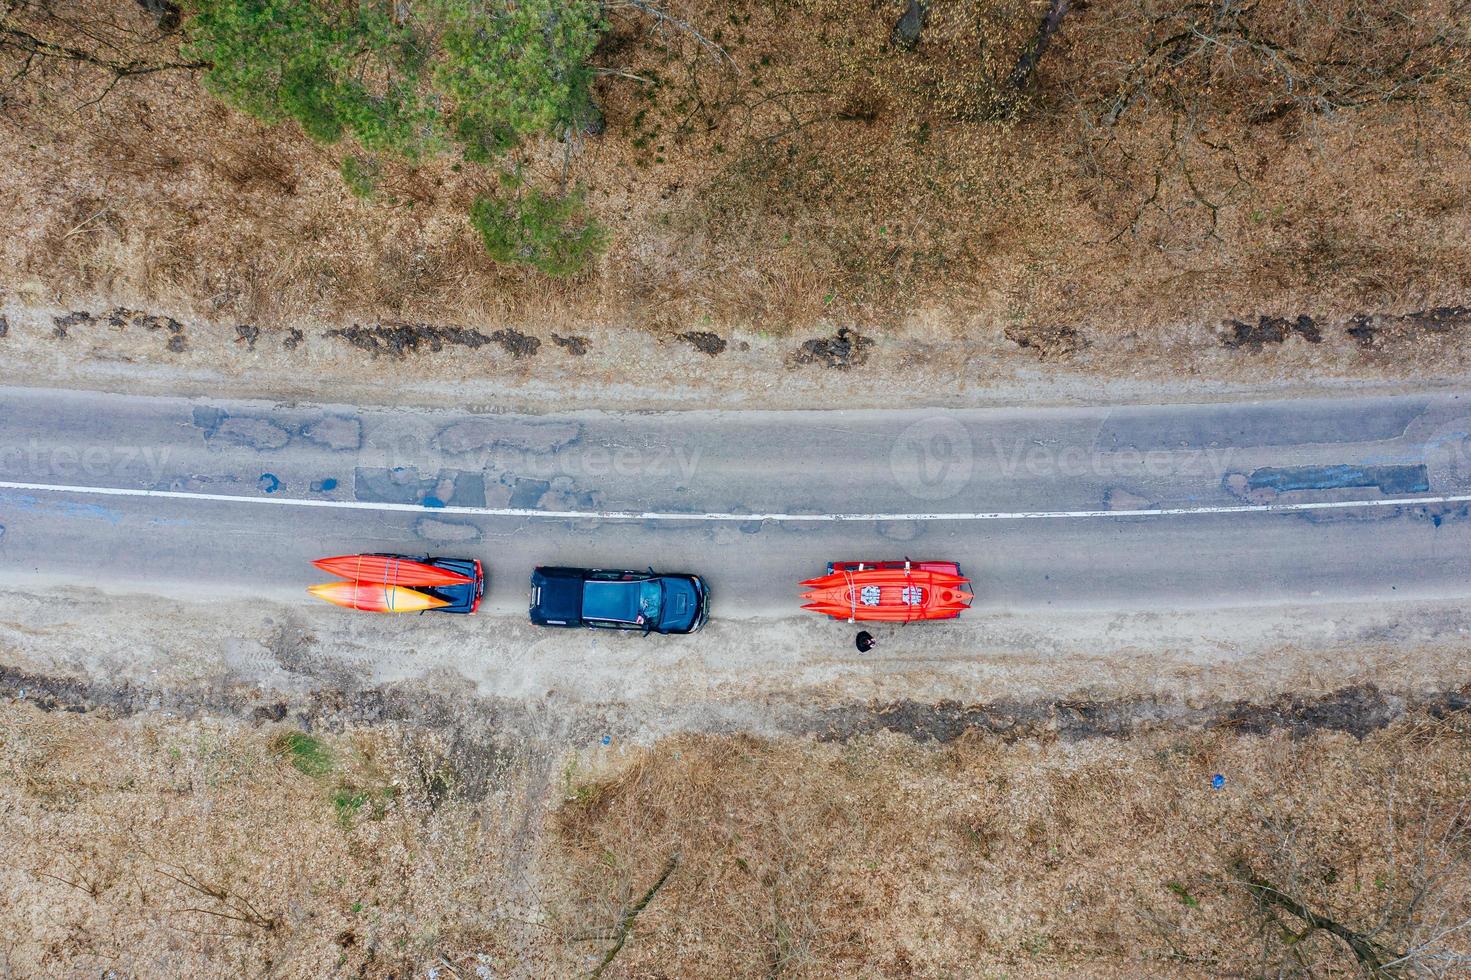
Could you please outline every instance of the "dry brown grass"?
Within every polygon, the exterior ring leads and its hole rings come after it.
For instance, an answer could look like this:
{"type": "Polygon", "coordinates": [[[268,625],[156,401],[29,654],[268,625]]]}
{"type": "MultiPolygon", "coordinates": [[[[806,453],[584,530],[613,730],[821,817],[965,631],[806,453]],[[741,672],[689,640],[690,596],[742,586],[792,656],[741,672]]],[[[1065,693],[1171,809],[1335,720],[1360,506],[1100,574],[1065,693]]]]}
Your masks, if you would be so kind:
{"type": "MultiPolygon", "coordinates": [[[[568,284],[493,265],[474,243],[463,214],[486,175],[441,163],[389,170],[378,203],[352,199],[335,170],[343,149],[314,147],[289,126],[266,130],[221,108],[185,74],[126,81],[98,106],[77,110],[101,85],[97,76],[68,66],[43,66],[9,90],[0,135],[0,202],[11,218],[0,254],[0,272],[10,284],[217,319],[271,324],[351,315],[553,327],[585,333],[611,325],[660,330],[740,326],[781,333],[821,322],[860,322],[874,329],[955,335],[984,326],[1067,324],[1112,333],[1235,314],[1395,310],[1462,301],[1471,260],[1462,64],[1398,102],[1260,118],[1277,90],[1244,67],[1161,82],[1105,132],[1096,118],[1145,43],[1150,8],[1131,3],[1078,5],[1043,62],[1035,94],[1017,119],[997,118],[995,83],[1033,27],[1031,4],[938,4],[919,50],[897,53],[885,43],[899,6],[799,0],[780,4],[679,4],[675,12],[718,38],[735,66],[623,9],[598,60],[653,81],[602,80],[607,135],[584,141],[573,167],[614,244],[595,270],[568,284]]],[[[1276,0],[1265,22],[1308,45],[1355,2],[1304,6],[1276,0]]],[[[1415,41],[1389,16],[1362,39],[1364,49],[1415,41]]],[[[1454,23],[1454,4],[1421,5],[1420,23],[1454,23]]],[[[546,180],[561,169],[558,146],[538,150],[546,180]]]]}
{"type": "MultiPolygon", "coordinates": [[[[1336,921],[1402,951],[1471,915],[1471,732],[1462,721],[1411,720],[1360,741],[1332,733],[1303,739],[1189,733],[1069,744],[977,738],[939,747],[888,736],[837,744],[738,737],[676,737],[644,750],[591,749],[564,765],[562,747],[527,744],[509,752],[460,738],[383,727],[318,738],[299,768],[285,726],[53,713],[15,702],[0,708],[0,835],[0,964],[16,975],[324,976],[403,976],[439,965],[442,975],[585,975],[607,954],[621,925],[674,858],[673,871],[632,923],[605,976],[1193,976],[1354,973],[1345,944],[1321,931],[1290,941],[1303,923],[1258,905],[1240,880],[1243,866],[1336,921]]],[[[1465,930],[1434,945],[1434,951],[1471,955],[1465,930]]]]}
{"type": "MultiPolygon", "coordinates": [[[[1324,734],[1302,741],[1199,735],[1071,744],[1004,743],[988,737],[936,749],[893,738],[845,745],[691,738],[665,742],[612,779],[586,787],[561,810],[558,834],[569,851],[589,917],[610,923],[647,888],[669,856],[679,855],[678,868],[637,921],[636,939],[619,954],[620,976],[1128,976],[1353,975],[1356,965],[1345,944],[1320,931],[1293,943],[1282,930],[1304,931],[1290,916],[1263,911],[1240,882],[1239,862],[1324,915],[1366,932],[1388,921],[1378,939],[1403,951],[1437,927],[1471,917],[1467,815],[1471,781],[1465,729],[1436,724],[1373,736],[1363,742],[1324,734]],[[1442,888],[1407,925],[1403,910],[1424,877],[1439,875],[1442,888]],[[1209,785],[1215,771],[1228,779],[1219,793],[1209,785]]],[[[1471,952],[1465,931],[1446,940],[1462,957],[1471,952]]]]}
{"type": "Polygon", "coordinates": [[[251,730],[225,724],[158,719],[116,722],[64,713],[45,714],[23,704],[2,708],[0,791],[5,860],[0,867],[0,965],[17,976],[253,976],[320,977],[338,970],[375,976],[400,975],[471,945],[498,965],[513,964],[524,955],[515,917],[522,889],[513,876],[521,865],[516,767],[477,773],[437,741],[384,732],[323,739],[331,769],[306,773],[293,766],[277,729],[251,730]],[[464,780],[488,779],[493,792],[473,809],[460,803],[464,780]]]}

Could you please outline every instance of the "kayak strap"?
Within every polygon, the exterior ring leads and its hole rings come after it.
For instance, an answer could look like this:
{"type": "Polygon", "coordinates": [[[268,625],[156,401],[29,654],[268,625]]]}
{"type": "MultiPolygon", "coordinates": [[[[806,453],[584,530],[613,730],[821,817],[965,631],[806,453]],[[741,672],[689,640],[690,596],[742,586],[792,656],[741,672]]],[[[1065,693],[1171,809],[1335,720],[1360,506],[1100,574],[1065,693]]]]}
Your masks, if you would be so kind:
{"type": "MultiPolygon", "coordinates": [[[[911,563],[908,557],[905,557],[904,569],[906,585],[905,590],[906,596],[912,585],[911,563]]],[[[905,626],[912,620],[915,606],[905,602],[906,607],[905,626]]]]}

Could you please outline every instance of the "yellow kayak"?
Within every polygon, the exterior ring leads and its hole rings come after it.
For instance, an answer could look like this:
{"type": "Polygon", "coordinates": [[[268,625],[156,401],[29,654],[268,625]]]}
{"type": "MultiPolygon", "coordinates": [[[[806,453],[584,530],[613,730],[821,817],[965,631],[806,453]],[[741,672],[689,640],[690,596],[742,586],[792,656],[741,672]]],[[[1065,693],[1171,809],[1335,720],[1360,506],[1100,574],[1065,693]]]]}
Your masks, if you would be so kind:
{"type": "Polygon", "coordinates": [[[364,611],[394,613],[422,611],[448,605],[446,601],[408,587],[368,583],[340,581],[311,586],[308,591],[319,598],[342,607],[364,611]]]}

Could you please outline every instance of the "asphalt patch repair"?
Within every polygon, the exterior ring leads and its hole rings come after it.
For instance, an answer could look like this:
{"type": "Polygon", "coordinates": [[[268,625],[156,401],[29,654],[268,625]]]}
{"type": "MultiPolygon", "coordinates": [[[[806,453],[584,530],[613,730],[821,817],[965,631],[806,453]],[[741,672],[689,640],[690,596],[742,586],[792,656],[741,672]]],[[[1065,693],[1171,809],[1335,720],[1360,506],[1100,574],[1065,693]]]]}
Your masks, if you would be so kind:
{"type": "Polygon", "coordinates": [[[1284,467],[1263,467],[1252,471],[1245,482],[1248,490],[1270,489],[1279,492],[1375,487],[1384,495],[1398,495],[1427,492],[1429,488],[1428,470],[1426,464],[1393,464],[1389,465],[1343,465],[1284,467]]]}

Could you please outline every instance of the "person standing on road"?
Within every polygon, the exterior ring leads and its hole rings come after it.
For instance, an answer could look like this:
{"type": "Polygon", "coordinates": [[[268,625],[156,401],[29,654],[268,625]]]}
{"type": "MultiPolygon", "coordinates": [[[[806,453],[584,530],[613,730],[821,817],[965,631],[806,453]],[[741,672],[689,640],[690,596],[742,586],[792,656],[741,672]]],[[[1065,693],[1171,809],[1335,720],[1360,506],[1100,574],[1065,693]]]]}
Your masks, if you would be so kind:
{"type": "Polygon", "coordinates": [[[876,646],[876,640],[867,630],[858,632],[856,639],[856,646],[859,652],[864,653],[868,652],[876,646]]]}

